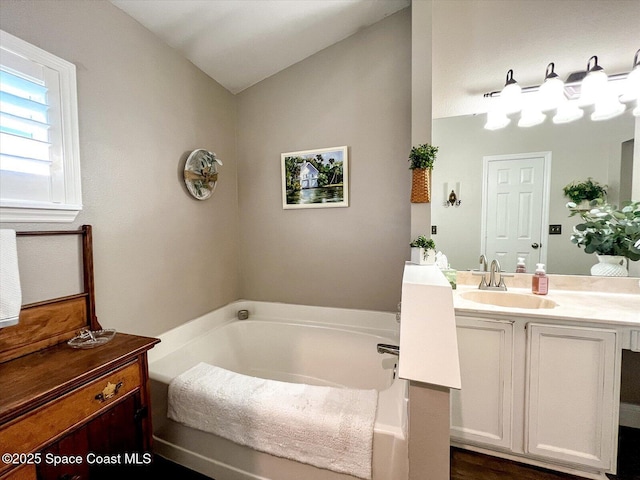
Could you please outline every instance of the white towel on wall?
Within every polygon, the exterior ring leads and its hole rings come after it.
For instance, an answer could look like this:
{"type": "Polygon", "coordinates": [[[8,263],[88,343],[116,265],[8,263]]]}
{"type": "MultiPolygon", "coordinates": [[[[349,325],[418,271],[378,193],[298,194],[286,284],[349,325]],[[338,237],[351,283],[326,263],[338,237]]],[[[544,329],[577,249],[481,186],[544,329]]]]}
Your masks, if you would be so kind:
{"type": "Polygon", "coordinates": [[[21,308],[22,297],[18,265],[18,260],[15,230],[7,229],[0,229],[0,328],[17,324],[21,308]]]}
{"type": "Polygon", "coordinates": [[[169,386],[168,397],[168,417],[182,424],[220,436],[232,441],[266,453],[365,479],[371,479],[372,466],[373,432],[378,395],[377,390],[362,390],[289,383],[247,376],[204,363],[199,364],[173,379],[169,386]]]}

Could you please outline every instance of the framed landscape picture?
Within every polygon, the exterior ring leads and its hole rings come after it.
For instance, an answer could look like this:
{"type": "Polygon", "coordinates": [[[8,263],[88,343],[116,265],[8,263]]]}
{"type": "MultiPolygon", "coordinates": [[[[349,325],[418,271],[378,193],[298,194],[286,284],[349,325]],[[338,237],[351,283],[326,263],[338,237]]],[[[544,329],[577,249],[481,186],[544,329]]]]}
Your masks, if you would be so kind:
{"type": "Polygon", "coordinates": [[[341,146],[302,151],[282,153],[281,158],[282,182],[282,195],[283,209],[315,208],[348,207],[348,146],[341,146]]]}

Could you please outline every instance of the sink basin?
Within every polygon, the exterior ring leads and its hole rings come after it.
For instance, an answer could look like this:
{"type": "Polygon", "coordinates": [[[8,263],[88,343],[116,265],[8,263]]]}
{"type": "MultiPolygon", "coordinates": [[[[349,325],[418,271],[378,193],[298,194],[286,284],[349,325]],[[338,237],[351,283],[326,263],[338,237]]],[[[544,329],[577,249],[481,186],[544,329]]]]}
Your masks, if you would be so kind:
{"type": "Polygon", "coordinates": [[[552,300],[540,296],[510,292],[500,291],[475,290],[461,293],[461,297],[474,302],[498,306],[515,308],[536,309],[550,309],[556,307],[557,303],[552,300]]]}

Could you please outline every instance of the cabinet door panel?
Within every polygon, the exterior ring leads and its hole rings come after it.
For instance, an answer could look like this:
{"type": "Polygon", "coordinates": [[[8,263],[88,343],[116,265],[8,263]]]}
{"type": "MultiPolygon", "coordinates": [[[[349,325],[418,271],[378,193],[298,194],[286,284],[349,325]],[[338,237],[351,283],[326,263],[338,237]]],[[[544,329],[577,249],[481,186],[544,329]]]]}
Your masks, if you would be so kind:
{"type": "Polygon", "coordinates": [[[451,390],[451,437],[462,441],[507,448],[511,446],[512,363],[513,326],[509,323],[480,319],[458,317],[457,328],[462,386],[461,390],[451,390]]]}
{"type": "Polygon", "coordinates": [[[529,453],[556,460],[609,470],[612,463],[612,448],[615,423],[614,392],[616,332],[612,330],[548,325],[529,324],[528,344],[527,439],[527,448],[529,453]]]}
{"type": "Polygon", "coordinates": [[[62,478],[72,478],[98,480],[120,478],[143,478],[143,470],[133,462],[135,453],[142,452],[142,440],[140,422],[135,420],[135,411],[140,402],[138,393],[127,397],[82,427],[73,431],[43,451],[43,458],[46,454],[67,458],[76,457],[82,460],[77,463],[55,465],[50,462],[42,462],[38,467],[38,479],[43,480],[58,480],[62,478]]]}
{"type": "Polygon", "coordinates": [[[41,480],[58,480],[63,478],[70,479],[89,479],[89,466],[86,460],[86,454],[89,445],[86,428],[80,428],[67,435],[43,451],[42,454],[43,458],[57,459],[44,461],[38,465],[38,478],[41,480]]]}

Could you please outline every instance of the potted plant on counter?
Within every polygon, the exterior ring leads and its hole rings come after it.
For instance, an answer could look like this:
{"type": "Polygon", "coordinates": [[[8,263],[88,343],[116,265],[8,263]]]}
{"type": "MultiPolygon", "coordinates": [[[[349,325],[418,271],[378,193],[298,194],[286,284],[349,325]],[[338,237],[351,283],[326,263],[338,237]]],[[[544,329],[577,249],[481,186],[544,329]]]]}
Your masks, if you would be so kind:
{"type": "Polygon", "coordinates": [[[629,276],[625,263],[629,261],[635,261],[640,260],[640,202],[627,202],[620,208],[614,205],[606,203],[600,200],[595,200],[590,210],[586,211],[575,207],[569,207],[571,211],[570,216],[579,215],[583,222],[576,225],[570,241],[589,254],[596,253],[599,262],[591,268],[591,275],[608,276],[629,276]]]}
{"type": "Polygon", "coordinates": [[[438,147],[426,143],[412,147],[409,157],[410,167],[412,171],[411,203],[429,203],[431,194],[431,174],[438,149],[438,147]]]}
{"type": "Polygon", "coordinates": [[[565,197],[569,198],[573,206],[567,205],[569,207],[584,210],[588,210],[590,206],[590,202],[597,200],[605,201],[607,193],[607,186],[599,184],[590,177],[586,180],[582,181],[575,181],[566,185],[563,189],[565,197]]]}
{"type": "Polygon", "coordinates": [[[427,265],[435,264],[436,254],[435,248],[435,243],[433,239],[427,239],[424,235],[420,235],[410,243],[411,251],[411,263],[422,265],[428,264],[427,265]]]}

